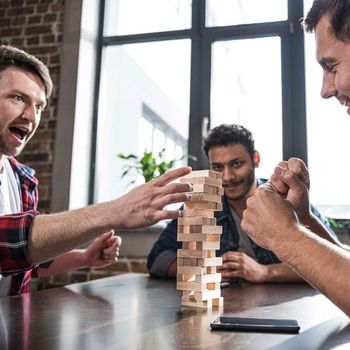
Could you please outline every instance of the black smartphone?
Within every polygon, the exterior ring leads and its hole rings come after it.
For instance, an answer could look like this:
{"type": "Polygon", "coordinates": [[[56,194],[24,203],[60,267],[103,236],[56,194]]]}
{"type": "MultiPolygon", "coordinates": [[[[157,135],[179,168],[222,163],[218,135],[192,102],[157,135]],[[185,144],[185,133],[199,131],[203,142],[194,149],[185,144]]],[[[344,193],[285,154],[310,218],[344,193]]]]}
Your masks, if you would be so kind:
{"type": "Polygon", "coordinates": [[[210,325],[213,330],[230,330],[239,331],[262,332],[285,333],[299,333],[300,327],[297,320],[289,319],[274,319],[252,318],[233,317],[229,317],[217,316],[210,325]]]}

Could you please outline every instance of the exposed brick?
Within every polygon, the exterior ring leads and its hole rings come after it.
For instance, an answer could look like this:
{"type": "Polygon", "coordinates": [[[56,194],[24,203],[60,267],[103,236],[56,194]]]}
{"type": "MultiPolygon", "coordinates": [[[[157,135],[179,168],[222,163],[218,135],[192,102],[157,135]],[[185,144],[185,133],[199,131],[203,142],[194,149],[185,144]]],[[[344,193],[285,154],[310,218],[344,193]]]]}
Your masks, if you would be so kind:
{"type": "Polygon", "coordinates": [[[0,8],[8,8],[10,5],[10,1],[8,0],[1,0],[0,3],[0,8]]]}
{"type": "Polygon", "coordinates": [[[20,36],[22,32],[22,28],[11,28],[7,29],[1,29],[0,34],[3,37],[11,37],[20,36]]]}
{"type": "Polygon", "coordinates": [[[49,6],[48,4],[39,4],[41,5],[37,5],[36,9],[36,13],[44,13],[48,12],[49,6]]]}
{"type": "Polygon", "coordinates": [[[41,24],[42,20],[42,16],[40,15],[36,15],[28,17],[28,24],[41,24]]]}
{"type": "Polygon", "coordinates": [[[57,17],[58,17],[57,13],[53,13],[51,14],[46,14],[44,17],[43,21],[46,23],[50,23],[55,22],[57,21],[57,17]]]}
{"type": "Polygon", "coordinates": [[[11,0],[11,6],[23,6],[24,1],[22,0],[11,0]]]}
{"type": "Polygon", "coordinates": [[[12,21],[8,18],[0,18],[0,28],[7,27],[9,27],[11,22],[12,21]]]}
{"type": "Polygon", "coordinates": [[[12,26],[24,25],[26,22],[26,17],[24,16],[20,16],[12,18],[11,23],[12,26]]]}
{"type": "Polygon", "coordinates": [[[7,15],[10,16],[16,16],[26,14],[33,14],[34,12],[34,8],[32,7],[16,7],[14,8],[9,8],[7,11],[7,15]]]}
{"type": "Polygon", "coordinates": [[[38,45],[39,43],[39,37],[37,36],[33,37],[31,37],[27,38],[26,43],[27,41],[27,45],[38,45]]]}
{"type": "Polygon", "coordinates": [[[27,27],[25,31],[25,35],[40,34],[45,34],[50,33],[52,29],[50,25],[37,25],[39,26],[35,26],[27,27]]]}
{"type": "Polygon", "coordinates": [[[42,38],[41,39],[43,43],[48,43],[52,44],[55,43],[56,39],[55,41],[56,38],[54,34],[51,34],[47,35],[42,36],[42,38]]]}
{"type": "Polygon", "coordinates": [[[63,7],[64,7],[63,1],[60,2],[51,4],[51,6],[50,7],[52,12],[61,12],[63,11],[63,7]]]}

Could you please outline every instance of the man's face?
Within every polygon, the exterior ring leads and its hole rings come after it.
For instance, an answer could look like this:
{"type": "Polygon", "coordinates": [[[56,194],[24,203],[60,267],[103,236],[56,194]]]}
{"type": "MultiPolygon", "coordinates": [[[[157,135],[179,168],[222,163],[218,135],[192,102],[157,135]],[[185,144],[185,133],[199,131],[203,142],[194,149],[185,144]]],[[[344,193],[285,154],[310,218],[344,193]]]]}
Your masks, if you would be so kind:
{"type": "Polygon", "coordinates": [[[347,106],[347,112],[350,116],[350,43],[341,41],[335,38],[331,31],[331,26],[329,20],[328,15],[324,15],[320,20],[315,29],[316,49],[316,57],[323,69],[323,80],[321,92],[321,96],[324,98],[336,97],[341,104],[347,106]]]}
{"type": "Polygon", "coordinates": [[[24,70],[14,67],[10,67],[0,72],[0,155],[16,156],[21,152],[26,144],[36,131],[40,121],[42,111],[46,104],[45,88],[40,79],[35,75],[24,70]]]}
{"type": "Polygon", "coordinates": [[[222,174],[223,185],[226,197],[230,200],[239,200],[248,198],[252,193],[255,182],[255,167],[257,167],[259,163],[259,156],[257,152],[255,154],[255,165],[252,160],[245,146],[238,144],[230,144],[226,146],[219,146],[209,149],[208,154],[210,165],[212,170],[219,172],[222,174]]]}

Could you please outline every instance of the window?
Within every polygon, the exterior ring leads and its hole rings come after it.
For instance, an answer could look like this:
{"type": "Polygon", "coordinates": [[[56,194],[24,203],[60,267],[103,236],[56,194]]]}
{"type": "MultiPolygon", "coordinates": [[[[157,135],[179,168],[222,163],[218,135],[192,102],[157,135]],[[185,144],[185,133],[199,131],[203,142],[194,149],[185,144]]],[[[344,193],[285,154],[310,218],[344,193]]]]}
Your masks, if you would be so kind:
{"type": "Polygon", "coordinates": [[[267,178],[277,161],[292,155],[300,157],[307,161],[306,127],[304,85],[303,34],[298,22],[303,13],[303,0],[238,0],[232,1],[192,0],[106,0],[101,10],[105,22],[100,25],[101,71],[98,92],[98,105],[95,161],[93,160],[90,202],[107,200],[123,194],[127,188],[126,181],[119,180],[124,164],[122,160],[115,158],[117,153],[130,153],[139,154],[146,148],[156,152],[165,147],[166,159],[179,158],[186,153],[197,157],[197,162],[190,162],[194,169],[202,169],[209,166],[201,149],[203,136],[209,128],[224,122],[245,124],[254,134],[258,150],[262,153],[262,163],[258,175],[267,178]]]}

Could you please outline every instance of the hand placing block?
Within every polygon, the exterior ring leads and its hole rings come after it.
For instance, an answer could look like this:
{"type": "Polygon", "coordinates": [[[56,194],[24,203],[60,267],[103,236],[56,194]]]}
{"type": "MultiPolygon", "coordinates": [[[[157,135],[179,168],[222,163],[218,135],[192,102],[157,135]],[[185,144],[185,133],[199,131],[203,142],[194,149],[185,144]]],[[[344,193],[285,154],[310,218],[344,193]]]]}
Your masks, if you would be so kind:
{"type": "Polygon", "coordinates": [[[222,227],[216,225],[216,220],[213,212],[222,209],[221,198],[224,192],[222,186],[221,174],[210,170],[203,170],[199,171],[194,171],[179,180],[182,182],[191,183],[193,186],[192,199],[184,204],[183,217],[178,219],[178,229],[177,240],[183,242],[182,247],[177,253],[177,289],[184,292],[180,303],[184,306],[207,308],[223,305],[223,300],[220,288],[221,274],[216,272],[216,267],[222,265],[222,259],[215,256],[215,250],[220,249],[220,236],[222,233],[222,227]]]}

